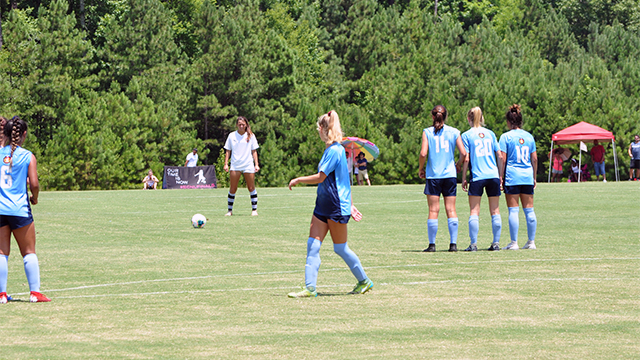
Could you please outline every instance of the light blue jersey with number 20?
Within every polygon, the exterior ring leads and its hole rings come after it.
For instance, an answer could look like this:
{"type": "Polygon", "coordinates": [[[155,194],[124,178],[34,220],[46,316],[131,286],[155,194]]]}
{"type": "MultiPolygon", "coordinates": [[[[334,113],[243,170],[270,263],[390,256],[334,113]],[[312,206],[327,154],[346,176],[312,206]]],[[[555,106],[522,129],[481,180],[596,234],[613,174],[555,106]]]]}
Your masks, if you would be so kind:
{"type": "Polygon", "coordinates": [[[490,130],[482,127],[471,129],[462,134],[462,141],[465,149],[469,155],[472,175],[472,181],[477,181],[487,179],[495,179],[499,178],[495,152],[499,150],[499,145],[495,134],[490,130]]]}
{"type": "Polygon", "coordinates": [[[514,129],[501,135],[499,142],[500,150],[506,153],[505,176],[504,183],[506,186],[525,185],[534,185],[533,170],[531,163],[531,154],[536,151],[535,140],[531,134],[521,129],[514,129]]]}
{"type": "Polygon", "coordinates": [[[11,150],[11,146],[6,146],[0,149],[0,159],[2,159],[0,166],[0,215],[8,215],[13,216],[28,217],[30,212],[29,199],[27,191],[27,183],[28,169],[32,156],[31,152],[21,147],[16,148],[13,155],[13,164],[10,170],[11,150]]]}

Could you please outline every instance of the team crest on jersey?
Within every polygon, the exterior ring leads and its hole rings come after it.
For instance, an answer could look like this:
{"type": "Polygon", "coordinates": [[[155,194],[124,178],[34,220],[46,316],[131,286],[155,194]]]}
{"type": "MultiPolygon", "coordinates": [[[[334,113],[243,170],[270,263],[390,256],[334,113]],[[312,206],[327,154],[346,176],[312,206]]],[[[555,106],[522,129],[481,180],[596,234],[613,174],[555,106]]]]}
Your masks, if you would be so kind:
{"type": "Polygon", "coordinates": [[[4,163],[7,164],[11,162],[11,156],[8,156],[8,155],[4,157],[3,160],[4,163]]]}
{"type": "Polygon", "coordinates": [[[484,138],[485,137],[484,133],[480,133],[477,135],[481,138],[484,138]]]}
{"type": "Polygon", "coordinates": [[[522,138],[520,138],[519,141],[520,144],[524,144],[525,142],[526,141],[522,138]]]}

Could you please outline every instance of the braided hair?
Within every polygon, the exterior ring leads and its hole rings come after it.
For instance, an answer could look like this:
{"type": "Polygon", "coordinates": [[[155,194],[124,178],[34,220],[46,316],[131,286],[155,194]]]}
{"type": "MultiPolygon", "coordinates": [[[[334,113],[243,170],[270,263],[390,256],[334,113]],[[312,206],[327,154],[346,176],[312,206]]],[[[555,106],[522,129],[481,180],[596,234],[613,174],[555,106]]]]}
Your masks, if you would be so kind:
{"type": "Polygon", "coordinates": [[[0,117],[0,144],[4,144],[4,127],[7,121],[7,119],[1,116],[0,117]]]}
{"type": "Polygon", "coordinates": [[[16,148],[21,145],[21,139],[27,130],[27,123],[23,120],[18,117],[19,116],[14,116],[12,119],[5,122],[2,130],[3,136],[3,145],[8,145],[6,141],[10,139],[11,151],[11,160],[9,166],[9,171],[11,171],[13,154],[16,148]]]}
{"type": "Polygon", "coordinates": [[[442,105],[438,105],[433,108],[431,112],[433,119],[434,134],[438,134],[438,133],[444,126],[447,116],[447,112],[446,108],[442,105]]]}

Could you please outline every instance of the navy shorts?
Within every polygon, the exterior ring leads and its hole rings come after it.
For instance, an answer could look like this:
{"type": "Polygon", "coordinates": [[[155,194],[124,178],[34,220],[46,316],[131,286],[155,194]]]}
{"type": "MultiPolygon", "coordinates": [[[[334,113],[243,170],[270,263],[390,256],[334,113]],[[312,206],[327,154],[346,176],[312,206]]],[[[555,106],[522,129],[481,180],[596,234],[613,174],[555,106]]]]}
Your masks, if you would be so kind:
{"type": "Polygon", "coordinates": [[[331,216],[327,217],[327,216],[320,215],[314,211],[313,215],[321,221],[328,224],[328,220],[331,220],[337,223],[343,224],[347,224],[350,218],[350,215],[346,216],[341,216],[335,215],[337,216],[331,216]]]}
{"type": "Polygon", "coordinates": [[[16,216],[4,215],[0,215],[0,227],[9,226],[11,230],[18,229],[29,225],[33,222],[33,218],[30,211],[27,217],[16,216]]]}
{"type": "Polygon", "coordinates": [[[640,159],[631,159],[630,164],[630,168],[633,169],[640,169],[640,159]]]}
{"type": "Polygon", "coordinates": [[[505,194],[514,195],[525,194],[529,195],[533,195],[534,193],[534,186],[532,185],[515,185],[513,186],[504,186],[504,192],[505,194]]]}
{"type": "Polygon", "coordinates": [[[444,197],[456,196],[457,192],[457,178],[444,178],[442,179],[427,179],[424,191],[424,195],[429,195],[438,196],[442,195],[444,197]]]}
{"type": "Polygon", "coordinates": [[[483,179],[469,183],[468,194],[470,196],[483,196],[483,190],[486,190],[487,196],[492,197],[501,196],[500,185],[500,181],[497,177],[493,179],[483,179]]]}

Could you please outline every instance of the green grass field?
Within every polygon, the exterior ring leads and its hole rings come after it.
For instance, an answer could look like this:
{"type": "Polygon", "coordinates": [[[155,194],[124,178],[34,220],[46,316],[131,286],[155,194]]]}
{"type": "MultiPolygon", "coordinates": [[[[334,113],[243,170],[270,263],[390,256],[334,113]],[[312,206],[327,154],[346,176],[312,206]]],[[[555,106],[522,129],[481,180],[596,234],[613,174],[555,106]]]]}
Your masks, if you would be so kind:
{"type": "MultiPolygon", "coordinates": [[[[539,184],[534,202],[538,221],[537,250],[487,252],[492,235],[487,204],[483,199],[478,253],[449,253],[445,209],[441,211],[436,253],[421,253],[427,245],[426,232],[427,204],[420,185],[355,187],[352,198],[364,215],[362,223],[349,222],[349,246],[358,254],[375,288],[365,295],[347,295],[356,282],[342,260],[333,251],[329,237],[321,250],[322,263],[318,283],[319,297],[311,299],[290,299],[285,295],[303,284],[308,227],[315,200],[314,187],[259,188],[259,217],[251,217],[248,191],[239,190],[233,218],[226,218],[226,189],[210,190],[44,192],[34,209],[43,291],[53,302],[28,304],[28,289],[18,249],[14,241],[9,262],[8,292],[17,300],[0,306],[2,320],[0,358],[84,359],[101,358],[156,359],[411,359],[415,358],[452,359],[619,359],[640,358],[640,184],[636,182],[539,184]],[[189,217],[200,212],[210,219],[204,229],[192,229],[189,217]]],[[[458,242],[460,250],[468,246],[468,197],[459,189],[457,208],[460,225],[458,242]]],[[[509,243],[507,211],[502,199],[503,228],[501,245],[509,243]]],[[[526,224],[521,210],[520,245],[526,243],[526,224]]]]}

